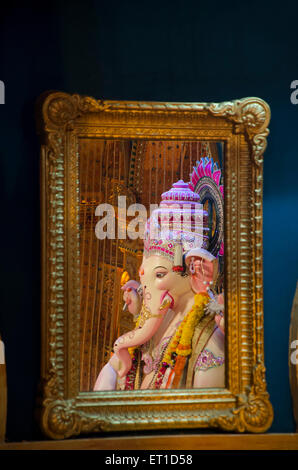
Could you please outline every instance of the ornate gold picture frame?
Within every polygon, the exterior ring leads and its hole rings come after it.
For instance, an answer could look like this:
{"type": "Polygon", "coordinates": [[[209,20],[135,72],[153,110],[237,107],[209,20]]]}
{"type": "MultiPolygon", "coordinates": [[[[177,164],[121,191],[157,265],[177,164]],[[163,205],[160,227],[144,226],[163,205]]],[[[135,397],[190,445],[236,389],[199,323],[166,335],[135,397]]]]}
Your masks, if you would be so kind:
{"type": "MultiPolygon", "coordinates": [[[[266,147],[270,114],[269,106],[260,98],[248,98],[220,103],[174,103],[105,101],[55,91],[44,96],[41,101],[38,120],[41,138],[41,217],[42,239],[42,371],[41,426],[46,435],[55,439],[67,438],[82,433],[133,430],[187,428],[217,428],[239,432],[264,432],[271,426],[273,413],[266,388],[263,343],[262,193],[263,155],[266,147]],[[225,194],[224,215],[225,261],[224,265],[226,340],[226,388],[195,389],[110,391],[92,392],[82,386],[82,342],[81,329],[82,275],[80,227],[84,201],[80,196],[82,173],[80,169],[83,152],[81,144],[85,140],[102,145],[103,140],[122,142],[128,141],[223,142],[225,194]]],[[[131,263],[131,275],[135,275],[137,263],[129,259],[128,253],[138,256],[139,246],[132,245],[121,250],[127,264],[131,263]]],[[[111,263],[106,279],[102,278],[101,284],[120,278],[123,272],[111,263]]],[[[120,299],[114,295],[110,307],[112,319],[119,306],[120,299]]],[[[128,182],[133,172],[132,168],[119,165],[119,174],[127,171],[128,182]]],[[[133,199],[133,191],[128,184],[127,195],[133,199]]],[[[113,330],[109,330],[111,342],[113,338],[113,330]]],[[[103,178],[109,175],[102,173],[103,178]]]]}

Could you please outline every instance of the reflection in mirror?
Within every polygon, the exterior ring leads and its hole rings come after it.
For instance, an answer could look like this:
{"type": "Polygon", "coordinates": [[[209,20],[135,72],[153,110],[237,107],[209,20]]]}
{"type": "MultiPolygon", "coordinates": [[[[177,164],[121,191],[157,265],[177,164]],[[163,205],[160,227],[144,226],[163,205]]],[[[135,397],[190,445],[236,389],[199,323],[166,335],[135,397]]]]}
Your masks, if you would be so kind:
{"type": "Polygon", "coordinates": [[[82,137],[79,141],[80,180],[80,219],[81,313],[80,387],[81,391],[219,387],[225,387],[224,338],[223,256],[224,252],[223,187],[223,142],[188,141],[102,140],[82,137]]]}

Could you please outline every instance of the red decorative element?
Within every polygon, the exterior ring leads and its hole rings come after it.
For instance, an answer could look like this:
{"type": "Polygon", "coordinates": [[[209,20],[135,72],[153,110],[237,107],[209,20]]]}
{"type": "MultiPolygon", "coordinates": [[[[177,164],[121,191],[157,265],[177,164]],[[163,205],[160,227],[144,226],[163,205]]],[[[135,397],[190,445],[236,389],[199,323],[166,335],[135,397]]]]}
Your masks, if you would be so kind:
{"type": "Polygon", "coordinates": [[[214,170],[213,177],[213,178],[217,186],[219,186],[221,175],[221,171],[220,169],[215,171],[214,170]]]}
{"type": "Polygon", "coordinates": [[[184,270],[183,266],[174,266],[172,269],[172,271],[177,272],[183,272],[184,270]]]}
{"type": "Polygon", "coordinates": [[[224,242],[222,242],[220,247],[219,254],[221,256],[225,255],[224,254],[224,242]]]}
{"type": "Polygon", "coordinates": [[[125,385],[125,390],[134,390],[135,378],[136,378],[137,362],[137,358],[135,355],[132,359],[132,365],[126,376],[125,385]]]}
{"type": "Polygon", "coordinates": [[[208,162],[205,168],[205,174],[210,177],[212,177],[211,168],[211,164],[212,164],[210,160],[209,163],[208,162]]]}
{"type": "Polygon", "coordinates": [[[208,157],[202,157],[198,163],[197,161],[197,166],[193,167],[193,171],[190,176],[190,181],[188,184],[191,191],[193,191],[197,184],[200,179],[207,176],[213,180],[219,189],[223,198],[224,194],[223,185],[220,185],[220,182],[222,174],[221,169],[218,168],[217,163],[214,163],[213,159],[208,157]]]}

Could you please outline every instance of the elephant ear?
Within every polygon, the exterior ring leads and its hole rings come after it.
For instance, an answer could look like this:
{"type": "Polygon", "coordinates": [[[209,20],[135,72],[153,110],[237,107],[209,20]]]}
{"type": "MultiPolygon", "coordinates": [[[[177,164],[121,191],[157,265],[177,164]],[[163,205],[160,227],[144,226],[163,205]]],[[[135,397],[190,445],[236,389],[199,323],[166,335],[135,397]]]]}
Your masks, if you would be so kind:
{"type": "Polygon", "coordinates": [[[190,267],[190,281],[193,291],[197,293],[202,292],[206,292],[206,290],[209,285],[214,279],[216,275],[216,258],[209,253],[205,256],[205,250],[201,250],[203,253],[199,253],[193,250],[193,252],[189,252],[185,260],[186,264],[190,267]]]}

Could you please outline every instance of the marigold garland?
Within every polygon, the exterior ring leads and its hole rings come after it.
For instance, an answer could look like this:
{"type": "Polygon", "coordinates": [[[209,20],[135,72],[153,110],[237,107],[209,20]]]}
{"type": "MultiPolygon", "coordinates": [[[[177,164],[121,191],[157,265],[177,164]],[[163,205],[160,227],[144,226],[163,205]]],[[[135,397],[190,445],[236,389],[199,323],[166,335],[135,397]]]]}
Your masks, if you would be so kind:
{"type": "Polygon", "coordinates": [[[174,336],[172,340],[169,344],[164,356],[164,361],[172,367],[174,362],[173,353],[180,356],[187,356],[191,354],[191,344],[195,326],[196,326],[204,314],[204,310],[206,305],[210,299],[207,293],[200,293],[195,295],[195,302],[192,308],[185,317],[181,323],[174,336]]]}

